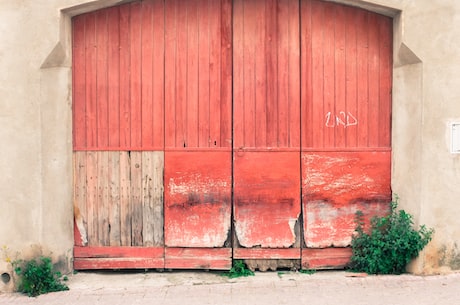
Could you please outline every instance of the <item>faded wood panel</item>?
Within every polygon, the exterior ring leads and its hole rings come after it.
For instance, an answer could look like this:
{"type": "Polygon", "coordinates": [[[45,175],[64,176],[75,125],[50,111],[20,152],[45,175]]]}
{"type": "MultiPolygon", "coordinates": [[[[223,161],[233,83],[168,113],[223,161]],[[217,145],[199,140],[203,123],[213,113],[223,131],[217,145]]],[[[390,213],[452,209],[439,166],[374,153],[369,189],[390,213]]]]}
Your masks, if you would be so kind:
{"type": "Polygon", "coordinates": [[[74,168],[73,172],[74,180],[74,224],[78,232],[75,237],[75,245],[86,246],[88,242],[87,231],[88,231],[87,226],[87,201],[86,168],[86,154],[78,153],[74,154],[73,164],[74,168]]]}
{"type": "Polygon", "coordinates": [[[97,239],[99,244],[106,246],[110,245],[109,244],[109,211],[108,188],[109,178],[108,163],[108,151],[96,151],[97,159],[96,169],[97,177],[97,200],[95,208],[97,210],[98,232],[97,239]]]}
{"type": "Polygon", "coordinates": [[[163,245],[163,170],[164,156],[163,152],[142,152],[142,181],[143,229],[142,233],[143,241],[143,245],[148,247],[153,246],[163,245]]]}
{"type": "Polygon", "coordinates": [[[391,81],[392,55],[391,44],[392,38],[390,18],[360,9],[316,0],[302,0],[301,5],[302,29],[306,32],[301,44],[302,72],[302,84],[306,86],[302,94],[302,147],[309,150],[334,149],[348,149],[390,147],[391,99],[391,81]]]}
{"type": "Polygon", "coordinates": [[[132,242],[132,238],[131,231],[132,233],[131,210],[131,167],[130,152],[119,151],[120,157],[120,236],[121,246],[131,246],[132,242]]]}
{"type": "Polygon", "coordinates": [[[98,226],[99,222],[98,211],[98,175],[97,152],[88,152],[86,155],[86,171],[87,195],[86,197],[87,213],[86,217],[88,225],[88,245],[92,246],[95,245],[100,245],[98,238],[98,226]]]}
{"type": "Polygon", "coordinates": [[[134,151],[130,153],[130,200],[131,222],[132,246],[143,246],[143,209],[142,186],[142,152],[134,151]]]}
{"type": "Polygon", "coordinates": [[[223,6],[222,1],[208,1],[197,0],[184,2],[167,1],[165,8],[165,133],[165,148],[183,149],[194,148],[228,147],[231,136],[231,65],[229,32],[231,32],[229,19],[231,15],[228,5],[223,6]],[[228,16],[223,18],[223,8],[228,16]]]}
{"type": "Polygon", "coordinates": [[[109,246],[121,246],[121,220],[120,215],[121,190],[120,183],[121,185],[120,172],[120,152],[115,152],[111,153],[108,153],[108,207],[109,211],[108,220],[108,224],[109,246]]]}
{"type": "MultiPolygon", "coordinates": [[[[145,247],[154,246],[160,246],[164,245],[163,220],[163,182],[164,152],[142,152],[83,151],[74,153],[74,175],[75,179],[74,190],[75,220],[77,225],[82,224],[78,228],[82,240],[87,237],[89,246],[141,246],[145,247]]],[[[76,240],[77,245],[87,244],[76,240]]]]}

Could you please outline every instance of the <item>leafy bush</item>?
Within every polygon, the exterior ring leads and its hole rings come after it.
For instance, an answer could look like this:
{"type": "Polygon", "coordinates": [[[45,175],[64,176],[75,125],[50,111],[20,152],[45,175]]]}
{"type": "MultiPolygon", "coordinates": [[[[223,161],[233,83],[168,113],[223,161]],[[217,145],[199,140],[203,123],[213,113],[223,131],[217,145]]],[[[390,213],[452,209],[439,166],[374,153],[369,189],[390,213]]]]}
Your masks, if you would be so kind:
{"type": "Polygon", "coordinates": [[[433,229],[428,229],[423,225],[417,230],[413,228],[413,220],[411,215],[402,210],[397,211],[398,197],[391,204],[390,215],[383,217],[376,217],[372,218],[369,233],[365,232],[362,212],[358,211],[356,214],[356,220],[357,226],[351,243],[352,251],[350,266],[352,270],[372,274],[400,274],[405,272],[407,264],[413,259],[417,257],[419,253],[427,244],[431,240],[433,229]]]}
{"type": "Polygon", "coordinates": [[[18,290],[21,292],[33,297],[50,292],[69,290],[66,285],[61,283],[60,279],[61,275],[60,272],[54,270],[50,257],[40,257],[39,259],[35,259],[28,261],[19,261],[15,262],[15,271],[20,279],[18,290]]]}
{"type": "Polygon", "coordinates": [[[223,275],[228,277],[231,278],[243,277],[252,276],[254,275],[254,272],[248,269],[246,265],[243,260],[235,260],[234,259],[232,268],[227,272],[223,273],[223,275]]]}

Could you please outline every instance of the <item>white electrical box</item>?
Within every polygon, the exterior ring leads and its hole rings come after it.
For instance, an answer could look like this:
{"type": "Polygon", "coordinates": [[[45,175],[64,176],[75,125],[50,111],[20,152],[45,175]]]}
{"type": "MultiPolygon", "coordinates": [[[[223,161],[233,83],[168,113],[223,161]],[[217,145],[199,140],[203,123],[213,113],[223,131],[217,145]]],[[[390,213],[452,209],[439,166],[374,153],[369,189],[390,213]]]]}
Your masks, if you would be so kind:
{"type": "Polygon", "coordinates": [[[451,123],[451,153],[460,153],[460,122],[454,122],[456,123],[451,123]]]}

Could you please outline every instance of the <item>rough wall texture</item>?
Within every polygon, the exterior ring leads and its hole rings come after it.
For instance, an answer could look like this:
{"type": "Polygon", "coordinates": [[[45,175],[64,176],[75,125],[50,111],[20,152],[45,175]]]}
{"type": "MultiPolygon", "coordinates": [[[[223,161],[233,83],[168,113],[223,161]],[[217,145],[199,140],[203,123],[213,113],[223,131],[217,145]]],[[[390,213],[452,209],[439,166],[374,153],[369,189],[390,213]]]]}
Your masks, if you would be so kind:
{"type": "MultiPolygon", "coordinates": [[[[8,255],[21,259],[39,253],[52,255],[65,271],[71,268],[73,236],[71,112],[70,16],[121,2],[114,0],[86,1],[82,0],[16,1],[0,1],[0,119],[0,140],[3,149],[0,161],[0,246],[8,246],[8,255]]],[[[459,87],[460,49],[460,3],[456,0],[337,0],[336,2],[366,7],[394,17],[394,34],[393,147],[392,189],[401,197],[401,206],[413,214],[417,222],[437,229],[434,239],[410,269],[417,273],[436,273],[460,268],[460,229],[457,225],[460,209],[457,200],[460,196],[460,155],[450,153],[450,122],[460,121],[459,87]]],[[[8,285],[0,281],[0,291],[8,289],[8,285]]],[[[8,272],[4,264],[0,264],[0,273],[8,272]]],[[[2,251],[0,259],[4,263],[6,254],[2,251]]]]}

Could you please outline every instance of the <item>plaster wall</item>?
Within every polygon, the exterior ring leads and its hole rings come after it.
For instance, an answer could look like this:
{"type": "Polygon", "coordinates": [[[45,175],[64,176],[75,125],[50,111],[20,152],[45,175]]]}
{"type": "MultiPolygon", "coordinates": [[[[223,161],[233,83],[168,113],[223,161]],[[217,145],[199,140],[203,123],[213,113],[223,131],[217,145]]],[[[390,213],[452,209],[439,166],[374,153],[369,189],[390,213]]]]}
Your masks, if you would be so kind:
{"type": "MultiPolygon", "coordinates": [[[[26,258],[40,253],[50,255],[65,270],[71,270],[72,247],[73,242],[71,72],[70,16],[123,2],[115,0],[51,0],[43,1],[21,0],[0,0],[0,117],[0,142],[3,146],[0,161],[0,247],[0,263],[7,258],[26,258]]],[[[436,232],[433,240],[410,270],[417,273],[433,273],[460,268],[460,250],[456,248],[460,241],[460,226],[456,225],[460,214],[460,195],[460,155],[450,153],[450,139],[449,122],[460,121],[460,52],[460,2],[455,0],[337,0],[335,2],[359,6],[394,17],[393,149],[392,188],[400,197],[400,206],[414,215],[416,223],[434,227],[436,232]]],[[[0,281],[0,291],[10,287],[0,281]]]]}

